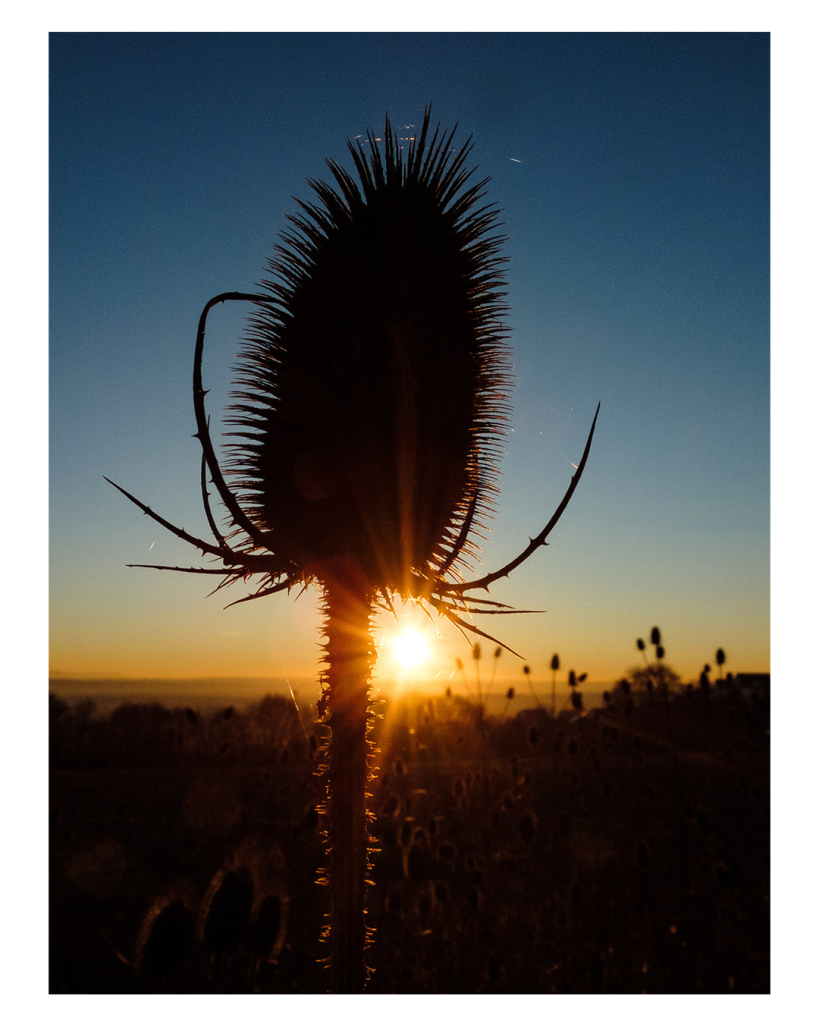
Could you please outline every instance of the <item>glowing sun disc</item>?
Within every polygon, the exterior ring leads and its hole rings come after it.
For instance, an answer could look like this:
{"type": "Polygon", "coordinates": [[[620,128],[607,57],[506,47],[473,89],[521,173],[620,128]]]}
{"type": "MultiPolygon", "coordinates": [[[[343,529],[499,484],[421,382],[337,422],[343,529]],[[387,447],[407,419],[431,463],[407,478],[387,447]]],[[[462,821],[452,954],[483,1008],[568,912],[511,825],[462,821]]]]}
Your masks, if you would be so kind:
{"type": "Polygon", "coordinates": [[[429,656],[429,649],[426,639],[417,630],[407,629],[398,634],[392,642],[393,654],[403,669],[414,669],[429,656]]]}

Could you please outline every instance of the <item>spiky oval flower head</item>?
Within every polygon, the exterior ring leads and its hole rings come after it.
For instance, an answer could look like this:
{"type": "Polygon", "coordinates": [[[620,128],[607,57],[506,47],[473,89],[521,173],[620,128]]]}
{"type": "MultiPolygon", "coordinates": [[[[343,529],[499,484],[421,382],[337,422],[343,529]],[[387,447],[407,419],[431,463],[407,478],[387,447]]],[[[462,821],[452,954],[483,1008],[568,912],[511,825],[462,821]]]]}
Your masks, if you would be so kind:
{"type": "Polygon", "coordinates": [[[387,119],[382,148],[368,131],[367,147],[348,141],[358,180],[334,161],[327,161],[336,186],[310,180],[318,202],[302,202],[268,267],[274,276],[261,282],[270,299],[258,303],[240,359],[232,421],[238,441],[230,446],[237,493],[247,517],[267,536],[286,576],[323,581],[331,574],[353,568],[368,589],[410,596],[421,581],[439,578],[471,550],[470,534],[491,509],[510,381],[502,289],[496,207],[481,204],[486,179],[467,188],[469,143],[455,151],[452,133],[429,132],[429,109],[419,136],[402,149],[387,119]]]}

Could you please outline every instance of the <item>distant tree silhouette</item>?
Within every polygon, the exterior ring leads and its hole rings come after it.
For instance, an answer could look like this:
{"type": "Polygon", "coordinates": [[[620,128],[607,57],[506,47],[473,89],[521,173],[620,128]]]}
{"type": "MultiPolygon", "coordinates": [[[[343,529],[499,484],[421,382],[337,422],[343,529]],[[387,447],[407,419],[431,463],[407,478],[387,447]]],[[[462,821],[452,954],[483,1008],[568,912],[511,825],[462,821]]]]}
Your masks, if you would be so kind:
{"type": "Polygon", "coordinates": [[[651,665],[647,667],[637,666],[628,671],[626,680],[621,681],[626,683],[626,688],[623,688],[623,692],[628,693],[633,689],[650,693],[661,686],[671,689],[678,687],[681,682],[681,676],[667,665],[661,665],[651,665]]]}

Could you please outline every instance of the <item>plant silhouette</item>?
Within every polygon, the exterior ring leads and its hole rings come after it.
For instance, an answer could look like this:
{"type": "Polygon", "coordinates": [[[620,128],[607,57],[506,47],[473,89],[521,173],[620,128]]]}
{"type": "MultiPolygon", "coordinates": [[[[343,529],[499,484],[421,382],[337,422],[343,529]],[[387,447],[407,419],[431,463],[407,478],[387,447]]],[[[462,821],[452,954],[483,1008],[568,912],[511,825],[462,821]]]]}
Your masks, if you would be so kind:
{"type": "Polygon", "coordinates": [[[224,293],[210,300],[201,314],[194,356],[194,405],[202,458],[201,491],[213,541],[204,541],[171,524],[115,483],[131,501],[172,533],[221,562],[221,567],[149,567],[222,576],[218,588],[257,576],[258,589],[235,603],[314,584],[321,592],[324,640],[321,707],[330,734],[325,757],[328,862],[324,879],[330,890],[329,942],[332,992],[362,992],[366,979],[366,877],[372,840],[368,830],[370,683],[375,661],[372,626],[378,608],[393,609],[394,599],[423,601],[462,630],[501,643],[464,618],[465,613],[512,614],[517,610],[472,592],[486,591],[542,546],[567,505],[586,465],[597,416],[571,484],[549,523],[512,562],[475,580],[463,577],[497,490],[495,480],[508,409],[510,378],[500,246],[495,205],[481,205],[487,179],[468,186],[471,140],[455,151],[452,132],[430,131],[429,107],[419,134],[404,150],[387,119],[382,141],[368,131],[367,146],[348,141],[358,180],[334,161],[327,161],[336,185],[310,180],[318,203],[302,203],[276,250],[260,294],[224,293]],[[201,370],[207,314],[215,304],[238,299],[255,304],[237,370],[226,471],[234,484],[229,487],[210,440],[201,370]],[[208,474],[226,510],[228,525],[222,533],[209,506],[208,474]]]}

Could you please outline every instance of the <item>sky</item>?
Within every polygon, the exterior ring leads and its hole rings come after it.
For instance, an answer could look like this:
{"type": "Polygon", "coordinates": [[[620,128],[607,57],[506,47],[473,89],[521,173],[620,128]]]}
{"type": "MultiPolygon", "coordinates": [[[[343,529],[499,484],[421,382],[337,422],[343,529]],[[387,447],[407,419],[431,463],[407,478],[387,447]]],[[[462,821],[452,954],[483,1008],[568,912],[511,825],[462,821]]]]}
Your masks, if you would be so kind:
{"type": "MultiPolygon", "coordinates": [[[[499,658],[498,679],[521,683],[524,662],[539,685],[551,684],[550,657],[600,683],[611,683],[641,661],[635,642],[660,626],[668,664],[688,681],[723,647],[728,671],[766,672],[770,665],[770,572],[769,35],[762,33],[408,33],[52,34],[50,39],[49,410],[50,665],[54,678],[120,679],[246,677],[316,678],[319,620],[315,593],[276,596],[230,608],[204,577],[126,568],[128,562],[197,565],[197,554],[144,515],[102,479],[107,475],[179,527],[209,536],[199,494],[200,459],[191,400],[192,355],[199,312],[217,292],[254,290],[297,198],[310,199],[309,178],[329,178],[326,157],[351,165],[344,140],[384,124],[419,125],[426,103],[446,129],[458,124],[456,142],[473,135],[473,160],[502,211],[515,382],[500,497],[481,569],[493,570],[515,556],[546,523],[569,483],[599,401],[601,410],[586,473],[548,545],[492,590],[495,599],[544,613],[492,620],[489,630],[522,655],[499,658]]],[[[215,436],[246,314],[235,304],[215,310],[209,321],[204,373],[215,436]]],[[[469,647],[452,627],[441,624],[422,674],[443,685],[459,656],[473,672],[469,647]]],[[[398,672],[388,647],[396,625],[384,622],[383,676],[398,672]]]]}

